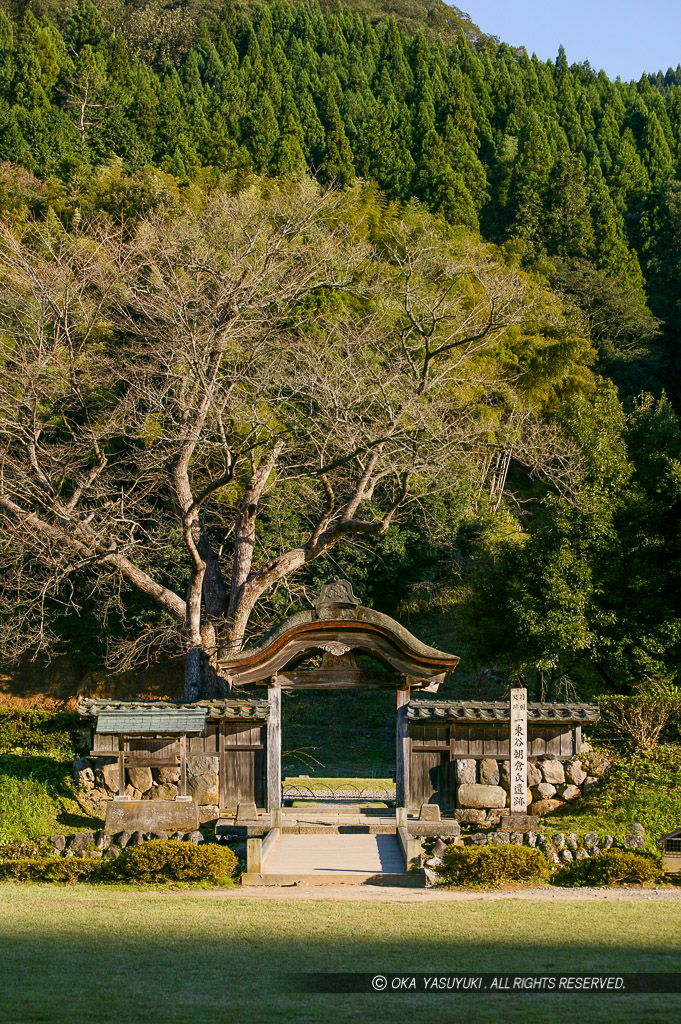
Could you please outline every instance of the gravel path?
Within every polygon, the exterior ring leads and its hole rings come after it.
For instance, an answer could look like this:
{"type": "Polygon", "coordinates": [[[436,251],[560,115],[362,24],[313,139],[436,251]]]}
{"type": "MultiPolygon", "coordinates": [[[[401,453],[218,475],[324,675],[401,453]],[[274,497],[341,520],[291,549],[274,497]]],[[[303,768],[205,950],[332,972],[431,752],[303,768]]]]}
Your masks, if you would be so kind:
{"type": "MultiPolygon", "coordinates": [[[[251,886],[220,890],[201,891],[201,895],[211,899],[314,900],[396,902],[420,903],[514,900],[563,901],[681,900],[681,887],[666,887],[658,889],[626,887],[616,888],[570,888],[544,887],[482,891],[435,889],[413,889],[364,885],[318,885],[297,884],[288,886],[251,886]]],[[[199,897],[199,891],[193,890],[188,895],[199,897]]]]}

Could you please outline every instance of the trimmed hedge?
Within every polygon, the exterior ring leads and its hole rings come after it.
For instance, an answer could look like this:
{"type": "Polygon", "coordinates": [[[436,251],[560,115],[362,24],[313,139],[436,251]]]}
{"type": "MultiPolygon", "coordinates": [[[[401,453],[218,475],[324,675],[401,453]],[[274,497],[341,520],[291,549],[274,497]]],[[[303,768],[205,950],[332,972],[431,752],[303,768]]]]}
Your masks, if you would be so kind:
{"type": "Polygon", "coordinates": [[[17,748],[37,753],[51,753],[72,757],[83,748],[81,736],[85,727],[83,719],[76,712],[60,711],[52,711],[41,709],[20,709],[0,707],[0,753],[17,748]]]}
{"type": "Polygon", "coordinates": [[[593,886],[658,883],[663,876],[660,864],[649,855],[630,851],[608,850],[587,859],[577,860],[559,869],[554,875],[552,880],[554,884],[562,886],[593,886]]]}
{"type": "Polygon", "coordinates": [[[151,840],[139,846],[126,848],[114,864],[116,874],[132,882],[147,883],[170,881],[208,881],[215,882],[233,877],[238,864],[236,856],[228,847],[211,844],[196,845],[192,843],[172,840],[151,840]]]}
{"type": "Polygon", "coordinates": [[[108,866],[99,860],[71,857],[40,857],[38,858],[0,861],[0,880],[11,880],[23,882],[53,882],[72,883],[98,879],[108,866]]]}
{"type": "Polygon", "coordinates": [[[443,880],[449,884],[458,885],[480,884],[484,885],[497,884],[503,881],[524,881],[532,879],[548,880],[550,876],[549,864],[541,851],[533,848],[513,845],[504,845],[496,847],[482,846],[460,846],[450,845],[442,856],[443,865],[439,870],[443,880]]]}

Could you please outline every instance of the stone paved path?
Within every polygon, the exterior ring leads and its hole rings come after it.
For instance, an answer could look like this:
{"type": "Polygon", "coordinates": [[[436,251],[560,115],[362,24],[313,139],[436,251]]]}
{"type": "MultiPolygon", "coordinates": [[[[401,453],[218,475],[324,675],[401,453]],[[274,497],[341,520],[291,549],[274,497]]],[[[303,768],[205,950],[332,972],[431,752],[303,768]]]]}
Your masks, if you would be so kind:
{"type": "Polygon", "coordinates": [[[396,835],[380,835],[362,834],[304,835],[284,835],[280,838],[263,866],[263,873],[272,875],[331,874],[374,874],[386,873],[401,874],[405,872],[405,864],[396,835]]]}

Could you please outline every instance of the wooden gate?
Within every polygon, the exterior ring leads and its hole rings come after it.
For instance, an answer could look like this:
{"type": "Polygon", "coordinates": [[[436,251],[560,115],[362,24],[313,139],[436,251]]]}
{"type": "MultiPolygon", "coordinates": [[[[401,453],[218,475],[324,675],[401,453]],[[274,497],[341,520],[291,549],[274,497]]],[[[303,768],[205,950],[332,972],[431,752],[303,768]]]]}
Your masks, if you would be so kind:
{"type": "Polygon", "coordinates": [[[265,808],[265,727],[244,722],[228,722],[222,721],[220,729],[220,811],[234,811],[240,802],[254,801],[257,808],[265,808]]]}
{"type": "Polygon", "coordinates": [[[449,730],[448,726],[410,726],[410,767],[409,810],[418,812],[421,805],[431,803],[439,805],[443,811],[452,809],[454,805],[455,786],[451,773],[449,730]]]}

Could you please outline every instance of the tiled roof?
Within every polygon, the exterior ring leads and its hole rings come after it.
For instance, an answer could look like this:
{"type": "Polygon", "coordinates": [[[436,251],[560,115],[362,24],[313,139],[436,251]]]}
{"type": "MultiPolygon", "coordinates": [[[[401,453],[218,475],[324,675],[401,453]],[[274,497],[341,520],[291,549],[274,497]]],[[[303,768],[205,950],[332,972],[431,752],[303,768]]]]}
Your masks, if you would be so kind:
{"type": "Polygon", "coordinates": [[[97,731],[101,733],[122,735],[150,733],[165,733],[178,734],[182,733],[199,734],[205,730],[206,714],[203,709],[177,709],[129,710],[99,711],[97,719],[97,731]]]}
{"type": "Polygon", "coordinates": [[[196,711],[205,713],[206,719],[266,720],[270,711],[267,701],[262,699],[219,699],[190,702],[163,700],[119,700],[103,698],[79,698],[78,708],[79,714],[94,716],[109,712],[149,712],[158,713],[183,711],[187,712],[196,711]]]}
{"type": "MultiPolygon", "coordinates": [[[[413,721],[454,721],[464,723],[496,724],[508,722],[510,718],[509,701],[482,702],[476,701],[415,700],[408,702],[407,717],[413,721]]],[[[587,722],[597,722],[600,718],[600,710],[598,704],[577,703],[533,703],[529,702],[527,716],[529,721],[537,724],[541,723],[578,725],[587,722]]]]}

